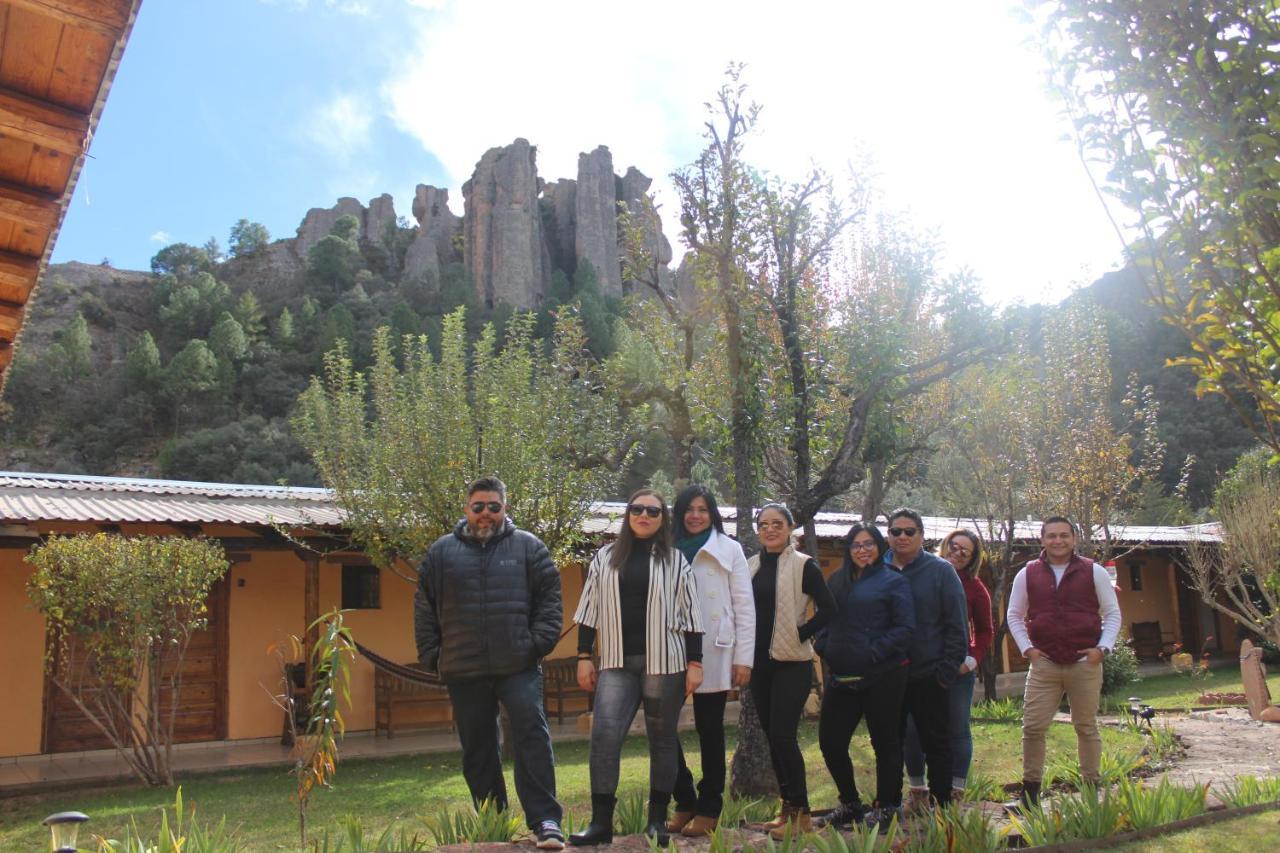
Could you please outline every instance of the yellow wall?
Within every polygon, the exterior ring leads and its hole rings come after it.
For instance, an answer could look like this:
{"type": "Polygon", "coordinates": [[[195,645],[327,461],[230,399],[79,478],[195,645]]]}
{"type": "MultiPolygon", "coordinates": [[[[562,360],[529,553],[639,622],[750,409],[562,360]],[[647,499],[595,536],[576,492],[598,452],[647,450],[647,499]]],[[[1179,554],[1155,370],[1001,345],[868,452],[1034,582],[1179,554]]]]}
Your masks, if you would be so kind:
{"type": "Polygon", "coordinates": [[[43,618],[32,606],[24,588],[32,570],[23,560],[27,554],[25,550],[0,548],[0,646],[4,651],[5,700],[0,703],[0,757],[40,753],[44,681],[43,666],[45,623],[43,618]]]}
{"type": "Polygon", "coordinates": [[[282,731],[283,715],[272,703],[268,690],[273,694],[280,691],[281,673],[278,661],[267,649],[290,634],[302,635],[304,628],[304,573],[302,561],[291,551],[260,551],[251,553],[249,561],[234,564],[230,574],[228,689],[228,737],[232,739],[278,736],[282,731]]]}
{"type": "Polygon", "coordinates": [[[1148,551],[1117,560],[1117,596],[1121,611],[1124,636],[1131,636],[1131,627],[1134,623],[1159,622],[1163,637],[1171,642],[1179,642],[1180,634],[1176,611],[1176,591],[1170,584],[1169,560],[1166,556],[1148,551]],[[1142,591],[1134,591],[1131,587],[1131,565],[1136,562],[1141,563],[1142,591]]]}

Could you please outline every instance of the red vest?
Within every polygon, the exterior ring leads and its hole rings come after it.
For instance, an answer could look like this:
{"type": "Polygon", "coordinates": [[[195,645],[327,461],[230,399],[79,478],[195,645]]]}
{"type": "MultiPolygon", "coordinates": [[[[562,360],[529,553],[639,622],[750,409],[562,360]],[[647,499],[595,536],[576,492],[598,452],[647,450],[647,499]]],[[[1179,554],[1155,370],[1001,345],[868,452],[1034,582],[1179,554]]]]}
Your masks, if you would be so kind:
{"type": "Polygon", "coordinates": [[[1025,624],[1033,647],[1039,649],[1052,661],[1059,664],[1073,664],[1083,655],[1079,650],[1095,647],[1100,639],[1102,626],[1097,595],[1094,585],[1093,562],[1073,553],[1060,582],[1055,582],[1055,576],[1043,551],[1039,557],[1026,565],[1026,588],[1028,603],[1025,624]]]}

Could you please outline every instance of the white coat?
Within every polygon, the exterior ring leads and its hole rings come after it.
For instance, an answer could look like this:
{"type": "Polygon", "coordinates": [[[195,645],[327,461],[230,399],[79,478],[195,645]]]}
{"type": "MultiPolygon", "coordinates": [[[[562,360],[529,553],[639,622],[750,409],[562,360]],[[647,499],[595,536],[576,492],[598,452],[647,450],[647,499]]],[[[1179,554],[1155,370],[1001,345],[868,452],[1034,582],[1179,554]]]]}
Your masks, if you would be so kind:
{"type": "Polygon", "coordinates": [[[737,541],[713,529],[708,540],[695,556],[692,562],[705,632],[703,639],[703,682],[696,692],[704,694],[731,690],[732,665],[752,666],[754,661],[755,625],[755,610],[751,584],[751,577],[743,550],[737,541]]]}

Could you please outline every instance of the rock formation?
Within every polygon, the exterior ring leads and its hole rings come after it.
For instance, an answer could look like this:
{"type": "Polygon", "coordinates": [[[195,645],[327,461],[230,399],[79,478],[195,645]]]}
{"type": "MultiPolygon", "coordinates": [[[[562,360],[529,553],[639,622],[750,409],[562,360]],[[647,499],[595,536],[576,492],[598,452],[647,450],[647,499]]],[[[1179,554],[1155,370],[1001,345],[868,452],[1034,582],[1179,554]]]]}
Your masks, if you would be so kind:
{"type": "Polygon", "coordinates": [[[592,152],[579,154],[575,208],[576,214],[575,244],[577,258],[591,263],[597,275],[602,294],[622,297],[621,272],[618,253],[617,210],[617,180],[613,171],[612,156],[607,147],[599,146],[592,152]]]}
{"type": "MultiPolygon", "coordinates": [[[[672,246],[663,233],[661,219],[656,210],[650,208],[646,212],[645,195],[652,183],[652,179],[646,176],[632,165],[619,181],[619,201],[624,203],[631,214],[642,217],[642,223],[645,231],[644,252],[651,259],[656,259],[664,286],[669,286],[670,282],[665,270],[673,257],[672,246]]],[[[624,283],[626,292],[631,292],[630,283],[624,283]]]]}
{"type": "Polygon", "coordinates": [[[383,241],[388,223],[394,224],[397,220],[392,196],[385,193],[370,201],[367,208],[357,199],[350,197],[341,197],[333,208],[313,208],[308,211],[297,230],[297,240],[293,248],[299,259],[305,260],[310,249],[331,232],[332,228],[341,217],[352,214],[360,225],[357,237],[379,243],[383,241]]]}
{"type": "Polygon", "coordinates": [[[571,279],[576,269],[577,259],[576,236],[576,206],[577,184],[574,179],[562,179],[547,184],[543,190],[544,208],[543,224],[554,268],[562,271],[571,279]]]}
{"type": "Polygon", "coordinates": [[[538,201],[541,188],[536,169],[536,149],[521,137],[508,146],[490,149],[479,161],[471,178],[462,186],[465,208],[463,225],[464,239],[464,260],[483,304],[491,306],[501,302],[520,309],[536,308],[547,291],[550,274],[550,255],[543,239],[538,201]]]}
{"type": "Polygon", "coordinates": [[[419,184],[416,189],[412,212],[420,225],[413,241],[406,251],[404,273],[407,278],[425,278],[438,284],[440,269],[455,258],[454,241],[461,229],[461,220],[448,208],[448,190],[419,184]]]}

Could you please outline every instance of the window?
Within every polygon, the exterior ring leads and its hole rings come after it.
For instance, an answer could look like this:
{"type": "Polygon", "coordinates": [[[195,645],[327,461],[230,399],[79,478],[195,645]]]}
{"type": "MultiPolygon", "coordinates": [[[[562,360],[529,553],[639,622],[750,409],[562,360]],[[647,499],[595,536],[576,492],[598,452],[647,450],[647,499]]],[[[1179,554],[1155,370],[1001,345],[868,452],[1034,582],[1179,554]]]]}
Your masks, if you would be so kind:
{"type": "Polygon", "coordinates": [[[1142,591],[1143,587],[1141,573],[1142,563],[1134,561],[1129,564],[1130,591],[1142,591]]]}
{"type": "Polygon", "coordinates": [[[342,609],[380,609],[380,572],[376,567],[367,565],[342,565],[342,609]]]}

